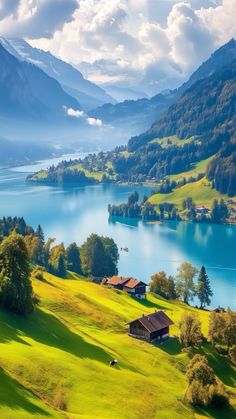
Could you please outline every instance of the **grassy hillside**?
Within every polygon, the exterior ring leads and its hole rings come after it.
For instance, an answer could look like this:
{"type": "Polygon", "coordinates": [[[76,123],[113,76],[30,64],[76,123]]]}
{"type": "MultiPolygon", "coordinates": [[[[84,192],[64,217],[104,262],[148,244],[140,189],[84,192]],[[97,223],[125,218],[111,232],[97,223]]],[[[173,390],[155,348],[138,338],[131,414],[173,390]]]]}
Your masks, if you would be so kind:
{"type": "Polygon", "coordinates": [[[224,200],[230,199],[226,195],[222,195],[214,189],[212,189],[209,181],[205,177],[200,180],[196,182],[190,183],[176,189],[170,193],[166,194],[155,194],[150,197],[149,200],[152,204],[156,205],[160,203],[168,202],[173,203],[179,207],[181,207],[182,202],[184,198],[192,197],[194,201],[197,205],[203,205],[211,207],[214,199],[218,199],[219,200],[223,198],[224,200]]]}
{"type": "MultiPolygon", "coordinates": [[[[222,412],[206,411],[202,409],[195,411],[182,401],[186,383],[183,371],[189,357],[182,352],[177,340],[173,338],[165,344],[154,345],[131,338],[127,334],[127,322],[141,315],[159,309],[165,310],[175,323],[171,331],[172,336],[177,333],[177,322],[184,310],[198,311],[179,302],[168,302],[149,294],[146,302],[135,300],[121,292],[107,289],[80,279],[72,279],[64,280],[45,273],[45,281],[34,280],[34,287],[41,300],[40,306],[33,315],[26,318],[13,315],[0,309],[0,384],[6,391],[0,393],[0,417],[6,419],[43,417],[91,418],[95,416],[99,418],[129,419],[154,418],[221,418],[222,412]],[[118,361],[118,368],[110,368],[109,361],[115,357],[118,361]],[[62,408],[68,410],[63,413],[62,408]]],[[[235,395],[236,377],[236,368],[225,358],[215,353],[211,346],[206,344],[203,350],[216,372],[225,384],[235,395]]],[[[203,332],[207,334],[207,324],[208,312],[199,311],[203,325],[203,332]]],[[[224,410],[224,419],[231,419],[236,416],[236,410],[232,407],[224,410]]],[[[234,405],[236,400],[232,398],[234,405]]]]}
{"type": "Polygon", "coordinates": [[[207,166],[210,161],[212,160],[213,156],[211,157],[203,160],[197,163],[194,163],[192,164],[190,169],[184,172],[178,174],[172,175],[169,176],[169,179],[172,180],[178,181],[184,178],[187,180],[191,177],[195,177],[200,174],[205,173],[206,173],[207,166]]]}

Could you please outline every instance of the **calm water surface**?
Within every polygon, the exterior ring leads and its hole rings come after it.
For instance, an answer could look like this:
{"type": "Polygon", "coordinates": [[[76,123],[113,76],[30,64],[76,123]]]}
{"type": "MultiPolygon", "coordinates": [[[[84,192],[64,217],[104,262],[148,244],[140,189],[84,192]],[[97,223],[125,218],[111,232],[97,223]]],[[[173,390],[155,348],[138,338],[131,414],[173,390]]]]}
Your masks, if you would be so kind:
{"type": "Polygon", "coordinates": [[[108,203],[116,204],[126,201],[130,193],[135,189],[143,196],[149,192],[148,188],[126,186],[122,187],[113,185],[105,186],[100,185],[81,187],[57,187],[30,185],[25,182],[26,172],[30,172],[49,165],[52,161],[40,163],[36,166],[31,166],[10,170],[4,169],[0,170],[0,217],[9,215],[14,216],[23,216],[28,223],[35,227],[40,223],[43,227],[46,236],[56,237],[58,241],[63,241],[66,245],[74,240],[80,245],[92,232],[113,237],[119,247],[128,246],[129,253],[120,252],[119,274],[133,276],[148,281],[151,274],[163,270],[170,274],[175,274],[180,262],[189,261],[199,268],[205,264],[214,292],[212,305],[230,306],[236,310],[236,226],[208,225],[194,223],[174,222],[166,222],[160,225],[154,225],[130,219],[125,221],[119,220],[109,220],[107,210],[108,203]]]}

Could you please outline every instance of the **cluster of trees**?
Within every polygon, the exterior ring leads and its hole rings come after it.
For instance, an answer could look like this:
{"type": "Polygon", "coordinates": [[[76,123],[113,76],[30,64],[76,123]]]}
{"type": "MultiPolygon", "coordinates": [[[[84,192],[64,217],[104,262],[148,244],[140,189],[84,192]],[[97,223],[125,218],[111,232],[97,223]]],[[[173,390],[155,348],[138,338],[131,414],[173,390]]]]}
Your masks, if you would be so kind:
{"type": "Polygon", "coordinates": [[[216,376],[213,370],[210,366],[205,356],[197,354],[189,361],[187,368],[186,375],[188,386],[185,396],[186,400],[192,404],[198,406],[203,406],[222,407],[228,404],[228,396],[226,392],[225,388],[223,384],[216,376]]]}
{"type": "Polygon", "coordinates": [[[171,276],[167,276],[167,274],[163,271],[160,272],[155,274],[151,276],[150,287],[150,291],[158,294],[166,299],[173,299],[177,298],[177,295],[175,281],[173,277],[171,276]]]}
{"type": "Polygon", "coordinates": [[[44,234],[42,229],[39,225],[35,233],[25,236],[24,240],[29,254],[30,259],[34,264],[45,267],[50,272],[61,277],[65,277],[67,269],[79,274],[90,275],[97,276],[97,277],[117,274],[117,267],[119,256],[118,249],[113,239],[106,237],[101,237],[95,234],[90,235],[83,245],[79,248],[75,242],[70,244],[66,249],[63,243],[52,246],[55,240],[56,239],[49,238],[45,243],[44,234]]]}
{"type": "MultiPolygon", "coordinates": [[[[175,204],[166,202],[155,205],[148,201],[147,195],[143,199],[139,204],[139,196],[137,192],[135,192],[130,195],[128,202],[118,205],[108,205],[108,209],[109,215],[113,217],[136,218],[140,218],[144,220],[185,220],[203,222],[224,223],[227,219],[230,213],[230,210],[224,200],[214,200],[210,211],[206,207],[206,213],[202,212],[199,214],[196,204],[191,196],[183,199],[182,204],[182,211],[179,211],[175,204]]],[[[156,191],[152,191],[151,195],[156,193],[156,191]]]]}
{"type": "Polygon", "coordinates": [[[32,227],[27,226],[23,218],[11,217],[0,220],[0,303],[8,309],[17,313],[24,314],[31,312],[38,301],[37,296],[34,295],[30,278],[33,263],[37,267],[34,271],[34,276],[39,279],[43,279],[43,270],[46,270],[61,277],[66,277],[67,269],[77,273],[89,276],[104,277],[114,275],[118,273],[117,267],[119,258],[119,254],[117,246],[111,237],[101,237],[92,233],[80,248],[74,242],[65,248],[63,243],[52,246],[56,239],[50,238],[46,241],[40,224],[35,231],[32,227]]]}
{"type": "MultiPolygon", "coordinates": [[[[209,365],[207,360],[203,355],[196,354],[189,363],[187,367],[186,377],[188,382],[188,387],[186,393],[186,397],[187,401],[195,405],[206,406],[215,406],[213,407],[223,406],[228,403],[228,396],[223,385],[215,375],[213,370],[209,365]]],[[[217,350],[226,355],[236,364],[236,313],[229,309],[225,312],[211,312],[208,327],[208,336],[209,342],[215,346],[217,350]]],[[[196,314],[189,312],[184,312],[179,323],[179,339],[185,350],[200,348],[205,339],[202,334],[201,327],[201,322],[196,314]]]]}
{"type": "Polygon", "coordinates": [[[150,287],[151,291],[158,294],[167,299],[172,299],[179,298],[188,304],[196,295],[199,300],[201,309],[211,304],[211,297],[213,294],[210,284],[210,282],[204,266],[202,266],[199,272],[198,278],[196,283],[194,282],[194,278],[198,272],[196,268],[187,262],[183,262],[178,269],[178,273],[176,277],[169,276],[163,271],[151,276],[150,287]]]}
{"type": "Polygon", "coordinates": [[[108,211],[110,216],[133,218],[141,218],[145,220],[155,220],[160,218],[154,206],[149,202],[147,197],[145,196],[139,205],[139,195],[136,191],[130,195],[127,203],[122,204],[118,205],[108,205],[108,211]]]}
{"type": "Polygon", "coordinates": [[[226,312],[212,312],[210,315],[208,336],[211,343],[220,351],[224,353],[227,353],[233,362],[236,362],[236,313],[228,309],[226,312]]]}
{"type": "Polygon", "coordinates": [[[212,222],[216,223],[220,223],[225,222],[225,221],[228,217],[229,213],[229,210],[227,205],[223,199],[222,199],[219,201],[215,199],[213,202],[212,208],[211,211],[211,218],[212,222]]]}
{"type": "Polygon", "coordinates": [[[212,159],[207,168],[207,175],[208,179],[212,181],[212,186],[221,193],[230,196],[236,196],[236,147],[235,136],[231,141],[225,144],[224,145],[221,150],[217,153],[216,157],[212,159]]]}
{"type": "Polygon", "coordinates": [[[156,206],[149,202],[147,196],[144,196],[143,200],[139,204],[139,196],[137,192],[133,192],[130,196],[127,203],[122,204],[118,205],[108,205],[108,211],[110,216],[122,217],[127,218],[141,218],[144,220],[162,220],[166,219],[169,220],[180,220],[177,210],[174,204],[170,203],[163,203],[156,206]]]}
{"type": "Polygon", "coordinates": [[[196,204],[193,199],[192,197],[186,197],[182,202],[182,208],[187,218],[188,219],[192,221],[204,222],[223,223],[226,221],[230,213],[230,210],[227,205],[225,201],[222,199],[219,201],[216,199],[213,201],[211,210],[207,213],[205,214],[204,212],[199,215],[197,211],[196,204]]]}
{"type": "Polygon", "coordinates": [[[32,227],[27,225],[23,217],[3,217],[0,221],[0,239],[9,235],[13,230],[19,234],[23,235],[24,236],[28,234],[30,234],[34,231],[32,227]]]}
{"type": "Polygon", "coordinates": [[[62,169],[58,170],[57,168],[53,171],[47,172],[46,176],[44,177],[37,177],[37,173],[34,175],[29,175],[27,178],[28,181],[35,181],[43,183],[58,184],[92,184],[97,183],[96,179],[92,177],[87,177],[84,172],[85,171],[79,170],[66,169],[62,170],[62,169]]]}

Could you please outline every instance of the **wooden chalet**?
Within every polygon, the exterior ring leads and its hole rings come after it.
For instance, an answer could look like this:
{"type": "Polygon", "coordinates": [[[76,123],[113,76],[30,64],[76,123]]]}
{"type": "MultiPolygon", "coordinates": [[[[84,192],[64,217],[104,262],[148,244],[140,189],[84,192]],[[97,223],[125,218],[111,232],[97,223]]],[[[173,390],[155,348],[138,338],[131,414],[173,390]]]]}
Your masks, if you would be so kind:
{"type": "Polygon", "coordinates": [[[143,282],[139,280],[130,277],[114,276],[107,280],[107,285],[117,289],[123,290],[129,294],[141,299],[145,299],[146,297],[146,289],[147,285],[143,282]]]}
{"type": "Polygon", "coordinates": [[[162,311],[158,311],[151,314],[145,316],[145,315],[129,323],[129,332],[128,330],[129,335],[136,338],[143,339],[150,342],[156,340],[164,339],[169,337],[169,327],[174,324],[172,320],[162,311]]]}

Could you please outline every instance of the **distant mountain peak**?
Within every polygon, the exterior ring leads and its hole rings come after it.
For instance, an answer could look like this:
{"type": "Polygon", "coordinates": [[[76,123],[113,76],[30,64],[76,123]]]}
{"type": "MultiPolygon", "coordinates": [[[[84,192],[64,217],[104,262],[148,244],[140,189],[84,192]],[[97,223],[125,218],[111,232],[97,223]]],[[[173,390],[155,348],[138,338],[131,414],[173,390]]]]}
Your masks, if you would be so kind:
{"type": "Polygon", "coordinates": [[[30,62],[37,66],[51,77],[57,80],[68,94],[72,96],[80,102],[84,110],[86,111],[106,103],[115,103],[117,102],[100,87],[84,78],[81,72],[72,65],[55,56],[48,51],[46,51],[33,47],[23,39],[17,38],[8,38],[6,41],[6,47],[10,53],[14,53],[23,60],[30,62]]]}
{"type": "Polygon", "coordinates": [[[210,57],[200,65],[196,71],[192,74],[188,81],[181,86],[178,90],[178,95],[182,94],[186,90],[192,86],[196,81],[208,77],[215,72],[218,71],[224,67],[229,66],[232,61],[236,59],[236,42],[234,38],[232,38],[225,44],[212,53],[210,57]]]}

